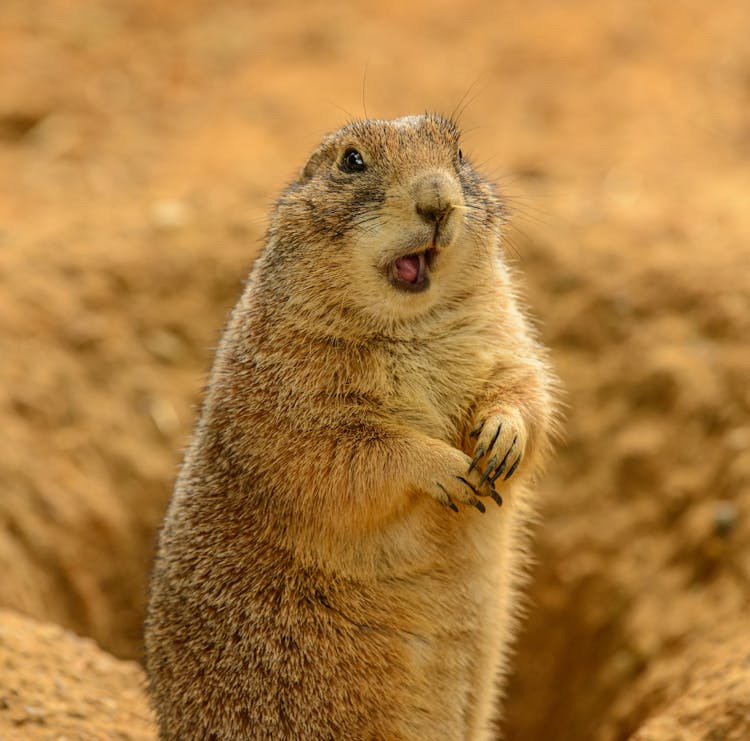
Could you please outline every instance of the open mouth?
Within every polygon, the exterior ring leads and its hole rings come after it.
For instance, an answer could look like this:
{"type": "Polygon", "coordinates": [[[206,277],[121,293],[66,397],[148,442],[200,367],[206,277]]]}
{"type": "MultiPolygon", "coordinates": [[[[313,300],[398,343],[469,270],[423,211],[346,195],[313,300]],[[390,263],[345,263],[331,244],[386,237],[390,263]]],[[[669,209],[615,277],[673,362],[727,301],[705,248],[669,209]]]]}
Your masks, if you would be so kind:
{"type": "Polygon", "coordinates": [[[423,252],[410,254],[401,257],[389,264],[388,270],[391,281],[396,287],[408,291],[417,292],[425,290],[429,285],[429,271],[435,256],[435,248],[430,248],[423,252]]]}

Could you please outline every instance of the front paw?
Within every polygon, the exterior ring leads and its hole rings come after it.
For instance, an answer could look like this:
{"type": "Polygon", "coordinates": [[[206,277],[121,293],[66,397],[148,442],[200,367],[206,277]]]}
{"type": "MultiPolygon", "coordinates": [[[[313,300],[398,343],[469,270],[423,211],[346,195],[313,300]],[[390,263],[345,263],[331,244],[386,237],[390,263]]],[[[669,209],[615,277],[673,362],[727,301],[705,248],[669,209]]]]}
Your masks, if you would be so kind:
{"type": "Polygon", "coordinates": [[[435,471],[431,485],[427,487],[429,493],[442,504],[458,512],[455,502],[471,505],[483,513],[487,510],[480,497],[490,496],[500,507],[502,500],[491,482],[487,479],[482,479],[480,472],[475,467],[470,469],[470,459],[463,452],[453,449],[450,454],[443,459],[435,471]]]}
{"type": "Polygon", "coordinates": [[[522,460],[527,441],[525,426],[518,415],[506,415],[494,414],[478,421],[469,436],[476,439],[473,457],[467,470],[470,474],[477,470],[481,472],[480,484],[488,482],[494,487],[501,476],[503,482],[513,476],[522,460]]]}

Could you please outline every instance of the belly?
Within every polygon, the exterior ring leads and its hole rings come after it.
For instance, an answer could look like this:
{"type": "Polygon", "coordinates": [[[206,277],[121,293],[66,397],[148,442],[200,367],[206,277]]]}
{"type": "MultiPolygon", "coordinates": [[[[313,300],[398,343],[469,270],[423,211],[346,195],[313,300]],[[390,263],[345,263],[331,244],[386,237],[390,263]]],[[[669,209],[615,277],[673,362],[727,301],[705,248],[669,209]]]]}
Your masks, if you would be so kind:
{"type": "Polygon", "coordinates": [[[404,698],[403,712],[421,708],[429,711],[412,713],[418,726],[413,738],[441,738],[474,739],[483,738],[483,731],[489,731],[499,689],[498,682],[509,636],[506,616],[511,607],[512,593],[508,590],[506,540],[507,524],[503,520],[504,512],[488,510],[486,516],[467,509],[441,529],[432,524],[433,541],[422,542],[424,559],[379,578],[376,588],[380,593],[376,602],[387,606],[381,627],[404,662],[394,676],[401,676],[405,686],[398,696],[404,698]]]}

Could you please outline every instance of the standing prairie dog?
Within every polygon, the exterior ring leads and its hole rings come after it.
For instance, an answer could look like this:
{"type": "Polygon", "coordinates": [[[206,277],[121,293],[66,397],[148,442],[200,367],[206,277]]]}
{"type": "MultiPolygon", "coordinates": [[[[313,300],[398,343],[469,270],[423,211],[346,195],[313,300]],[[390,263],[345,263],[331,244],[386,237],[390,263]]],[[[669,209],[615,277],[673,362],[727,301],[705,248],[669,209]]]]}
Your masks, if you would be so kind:
{"type": "Polygon", "coordinates": [[[436,114],[396,119],[356,121],[325,138],[273,209],[266,243],[220,343],[200,417],[164,521],[153,578],[146,627],[147,668],[162,739],[382,740],[492,739],[515,617],[530,505],[527,484],[548,447],[555,399],[545,356],[525,322],[501,248],[502,202],[462,154],[457,125],[436,114]]]}

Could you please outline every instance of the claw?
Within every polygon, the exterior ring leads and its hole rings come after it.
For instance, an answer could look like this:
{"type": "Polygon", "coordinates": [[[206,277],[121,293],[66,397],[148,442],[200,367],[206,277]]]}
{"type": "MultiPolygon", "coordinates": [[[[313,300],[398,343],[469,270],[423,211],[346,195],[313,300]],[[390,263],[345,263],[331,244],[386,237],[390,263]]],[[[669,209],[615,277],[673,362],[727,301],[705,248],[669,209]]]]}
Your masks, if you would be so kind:
{"type": "Polygon", "coordinates": [[[436,484],[444,493],[447,501],[441,503],[446,506],[453,510],[454,512],[458,513],[459,511],[457,507],[448,494],[447,490],[437,481],[436,484]]]}
{"type": "Polygon", "coordinates": [[[490,496],[500,508],[503,504],[503,500],[500,494],[493,488],[490,491],[490,496]]]}
{"type": "Polygon", "coordinates": [[[460,476],[457,476],[456,478],[470,488],[475,495],[479,493],[478,492],[476,488],[466,479],[460,476]]]}
{"type": "MultiPolygon", "coordinates": [[[[475,497],[473,497],[467,502],[476,507],[479,511],[483,513],[486,511],[484,506],[482,502],[475,497]]],[[[476,496],[480,493],[477,490],[469,481],[464,478],[459,476],[457,479],[469,487],[476,496]]]]}
{"type": "Polygon", "coordinates": [[[472,471],[485,452],[484,446],[480,443],[477,448],[477,452],[469,467],[468,472],[469,474],[472,471]]]}
{"type": "Polygon", "coordinates": [[[507,453],[506,456],[503,460],[490,480],[491,485],[495,486],[494,485],[497,479],[501,476],[504,471],[506,467],[507,457],[507,453]]]}
{"type": "Polygon", "coordinates": [[[485,471],[480,480],[479,485],[481,486],[486,481],[490,474],[497,464],[497,456],[493,456],[488,463],[487,467],[485,471]]]}
{"type": "Polygon", "coordinates": [[[517,468],[521,460],[521,456],[519,456],[513,464],[506,475],[505,474],[504,480],[508,480],[513,474],[517,468]]]}
{"type": "Polygon", "coordinates": [[[476,428],[469,433],[470,438],[471,437],[478,437],[484,427],[485,421],[482,421],[476,428]]]}
{"type": "Polygon", "coordinates": [[[493,437],[488,449],[488,450],[492,450],[493,447],[502,429],[502,421],[498,426],[493,437]]]}
{"type": "Polygon", "coordinates": [[[491,484],[494,486],[495,481],[500,477],[505,470],[509,454],[513,449],[516,443],[517,437],[515,437],[511,445],[508,449],[504,457],[499,466],[490,480],[491,484]]]}

